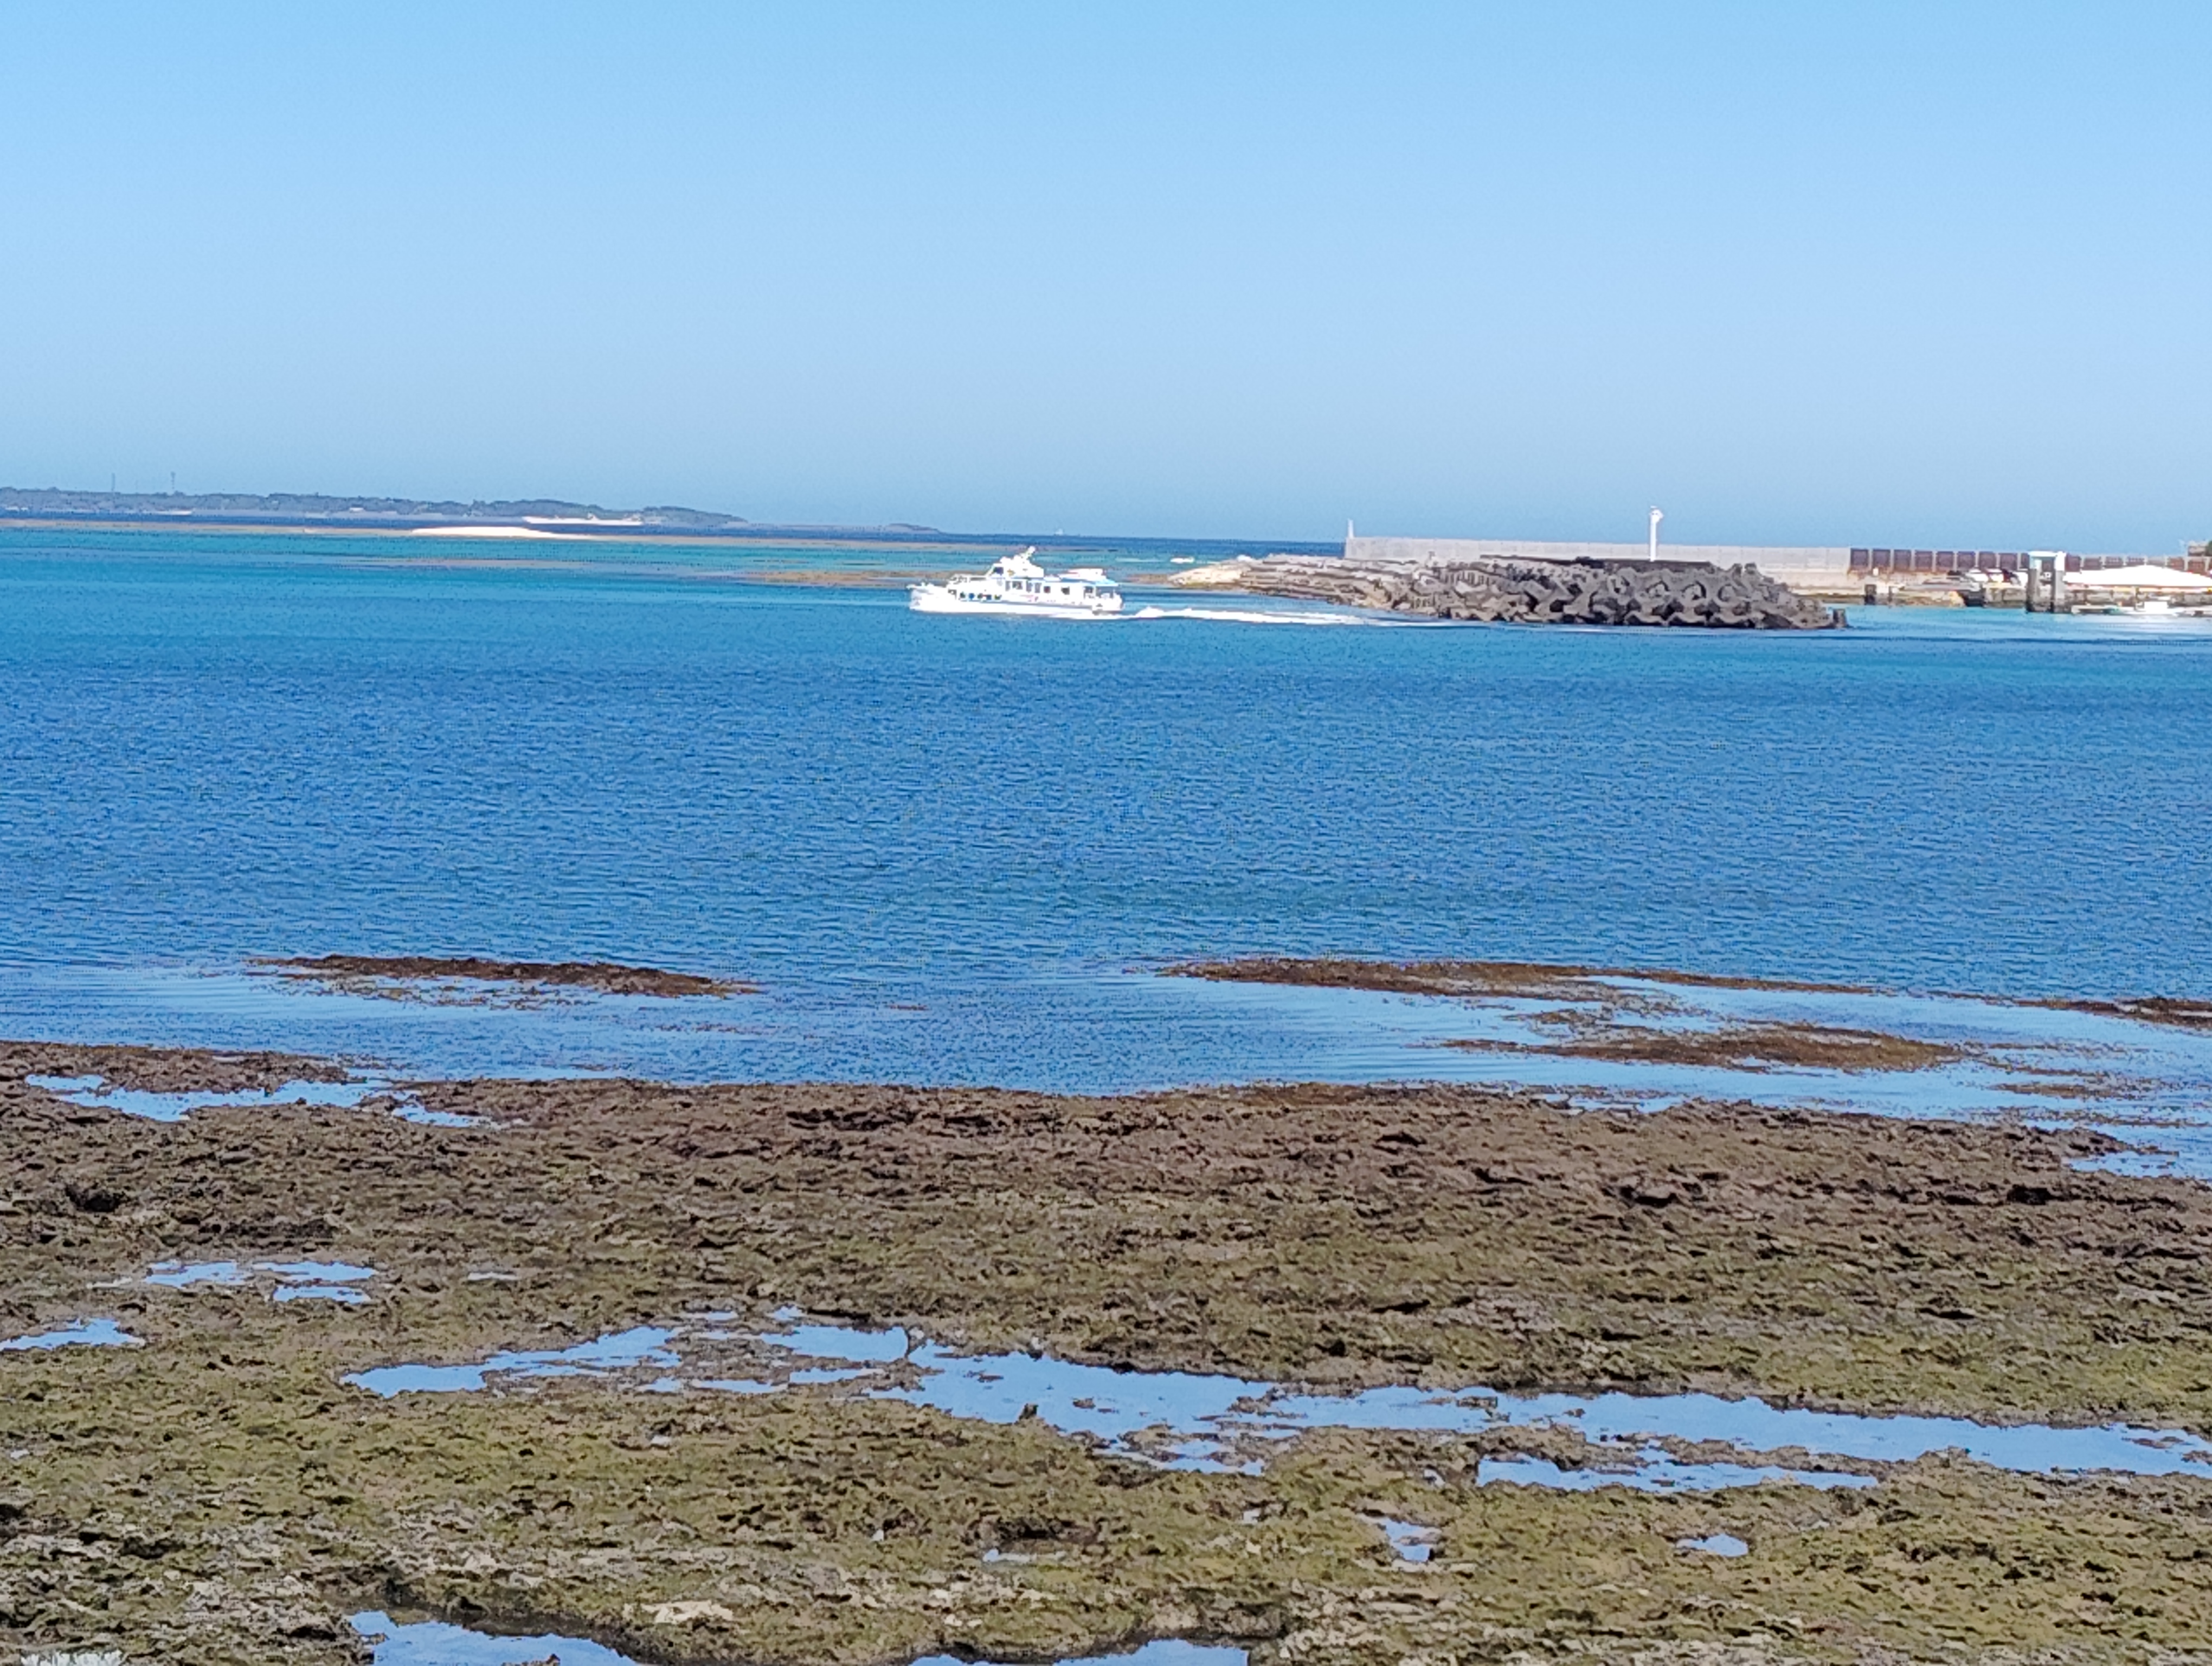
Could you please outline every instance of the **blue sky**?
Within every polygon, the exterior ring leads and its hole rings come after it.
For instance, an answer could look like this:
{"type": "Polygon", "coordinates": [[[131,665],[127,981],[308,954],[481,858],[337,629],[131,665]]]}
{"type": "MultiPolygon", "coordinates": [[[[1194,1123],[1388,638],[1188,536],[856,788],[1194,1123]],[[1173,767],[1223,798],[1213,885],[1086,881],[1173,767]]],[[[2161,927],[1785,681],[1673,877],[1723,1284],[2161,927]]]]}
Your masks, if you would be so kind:
{"type": "Polygon", "coordinates": [[[0,13],[0,482],[191,489],[290,489],[694,502],[762,519],[1290,538],[1363,531],[1638,538],[1655,502],[1675,538],[2166,550],[2212,532],[2212,11],[2199,4],[1010,4],[135,6],[21,2],[0,13]]]}

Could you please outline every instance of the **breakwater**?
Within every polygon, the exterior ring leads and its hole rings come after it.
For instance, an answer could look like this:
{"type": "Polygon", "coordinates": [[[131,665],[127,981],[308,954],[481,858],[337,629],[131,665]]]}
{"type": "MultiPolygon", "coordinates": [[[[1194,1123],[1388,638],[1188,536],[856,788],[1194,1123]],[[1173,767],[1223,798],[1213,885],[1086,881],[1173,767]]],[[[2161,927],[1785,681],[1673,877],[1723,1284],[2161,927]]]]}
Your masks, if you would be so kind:
{"type": "Polygon", "coordinates": [[[1194,569],[1176,581],[1185,587],[1227,589],[1470,622],[1782,629],[1823,629],[1844,625],[1844,613],[1802,596],[1746,563],[1723,568],[1705,562],[1627,560],[1598,557],[1540,559],[1514,556],[1347,555],[1340,556],[1279,555],[1194,569]]]}

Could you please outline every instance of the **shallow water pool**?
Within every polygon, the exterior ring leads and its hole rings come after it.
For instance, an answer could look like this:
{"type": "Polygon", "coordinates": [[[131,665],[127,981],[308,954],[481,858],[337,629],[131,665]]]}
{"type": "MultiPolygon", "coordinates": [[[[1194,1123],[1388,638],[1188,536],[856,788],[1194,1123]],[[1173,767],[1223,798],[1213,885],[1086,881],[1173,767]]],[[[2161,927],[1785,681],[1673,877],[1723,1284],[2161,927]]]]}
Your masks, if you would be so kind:
{"type": "Polygon", "coordinates": [[[0,1352],[43,1351],[69,1347],[143,1347],[141,1340],[123,1331],[114,1320],[103,1317],[84,1320],[65,1328],[0,1341],[0,1352]]]}
{"type": "Polygon", "coordinates": [[[198,1110],[222,1107],[264,1107],[305,1105],[350,1110],[382,1097],[391,1113],[404,1120],[435,1126],[468,1127],[478,1125],[478,1118],[430,1110],[384,1077],[362,1077],[340,1082],[294,1080],[270,1090],[155,1091],[121,1087],[98,1075],[62,1076],[32,1073],[22,1079],[78,1107],[106,1109],[155,1121],[174,1122],[198,1110]]]}
{"type": "Polygon", "coordinates": [[[1576,1430],[1593,1446],[1593,1465],[1571,1468],[1534,1456],[1483,1459],[1478,1481],[1579,1490],[1616,1485],[1656,1492],[1712,1491],[1781,1481],[1826,1488],[1874,1486],[1879,1471],[1852,1467],[1908,1462],[1942,1450],[2017,1472],[2212,1475],[2212,1448],[2185,1432],[2126,1426],[1991,1425],[1960,1418],[1825,1413],[1708,1395],[1505,1395],[1478,1388],[1447,1393],[1398,1385],[1337,1395],[1222,1374],[1120,1371],[1027,1353],[963,1354],[904,1330],[788,1322],[784,1329],[748,1333],[716,1320],[690,1327],[641,1327],[556,1351],[501,1353],[479,1364],[395,1365],[354,1374],[344,1380],[377,1395],[481,1391],[492,1377],[602,1376],[665,1392],[776,1393],[794,1385],[836,1385],[983,1421],[1009,1425],[1027,1414],[1109,1454],[1196,1470],[1261,1469],[1269,1445],[1311,1429],[1339,1428],[1474,1433],[1510,1428],[1576,1430]],[[715,1357],[732,1341],[810,1363],[752,1377],[684,1371],[684,1355],[715,1357]],[[1742,1456],[1731,1461],[1686,1460],[1668,1450],[1668,1443],[1724,1443],[1742,1456]],[[1756,1461],[1755,1455],[1796,1452],[1809,1460],[1792,1464],[1756,1461]]]}
{"type": "Polygon", "coordinates": [[[374,1268],[337,1262],[255,1262],[246,1268],[228,1260],[193,1262],[171,1261],[156,1263],[146,1274],[146,1284],[179,1291],[204,1286],[230,1287],[265,1285],[271,1298],[279,1302],[315,1299],[330,1300],[349,1305],[366,1304],[370,1296],[357,1285],[375,1277],[374,1268]]]}
{"type": "MultiPolygon", "coordinates": [[[[350,1617],[356,1633],[372,1644],[374,1666],[519,1666],[557,1656],[562,1666],[639,1666],[632,1658],[589,1639],[551,1634],[501,1636],[435,1621],[401,1624],[380,1611],[367,1611],[350,1617]]],[[[1200,1645],[1173,1640],[1155,1640],[1127,1653],[1065,1658],[1057,1666],[1244,1666],[1249,1655],[1241,1648],[1200,1645]]],[[[911,1666],[993,1666],[996,1663],[935,1654],[915,1661],[911,1666]]]]}

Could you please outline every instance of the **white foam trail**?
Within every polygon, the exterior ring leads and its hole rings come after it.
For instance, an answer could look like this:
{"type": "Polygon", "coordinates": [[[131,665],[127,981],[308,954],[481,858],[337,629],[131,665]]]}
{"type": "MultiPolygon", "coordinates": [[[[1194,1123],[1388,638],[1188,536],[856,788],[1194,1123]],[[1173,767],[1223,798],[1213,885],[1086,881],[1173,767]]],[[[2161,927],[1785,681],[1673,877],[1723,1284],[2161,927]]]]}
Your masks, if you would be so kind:
{"type": "Polygon", "coordinates": [[[1148,605],[1127,617],[1139,620],[1176,618],[1259,624],[1391,627],[1407,627],[1430,622],[1378,618],[1348,613],[1299,612],[1194,607],[1166,608],[1148,605]]]}

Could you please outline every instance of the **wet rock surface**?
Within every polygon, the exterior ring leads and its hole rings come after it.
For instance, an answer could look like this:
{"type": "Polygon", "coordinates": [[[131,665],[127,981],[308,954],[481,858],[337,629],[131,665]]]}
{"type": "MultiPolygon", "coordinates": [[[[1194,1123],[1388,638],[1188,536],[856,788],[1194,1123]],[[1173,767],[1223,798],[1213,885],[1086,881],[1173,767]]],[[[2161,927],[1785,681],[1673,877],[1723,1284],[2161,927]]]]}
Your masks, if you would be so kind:
{"type": "MultiPolygon", "coordinates": [[[[1525,997],[1561,1000],[1620,1000],[1620,984],[1668,985],[1686,988],[1866,995],[1901,993],[1876,986],[1705,974],[1676,970],[1549,963],[1446,960],[1396,962],[1346,957],[1254,957],[1181,962],[1160,968],[1164,975],[1224,982],[1244,982],[1453,997],[1525,997]]],[[[2212,1001],[2173,996],[2139,996],[2118,999],[2000,996],[1972,992],[1933,992],[1950,998],[2101,1016],[2202,1032],[2212,1032],[2212,1001]]]]}
{"type": "Polygon", "coordinates": [[[1472,622],[1777,629],[1826,629],[1843,625],[1844,613],[1799,595],[1749,565],[1720,569],[1708,563],[1670,561],[1552,560],[1504,556],[1450,560],[1272,555],[1257,561],[1206,570],[1208,587],[1472,622]]]}
{"type": "Polygon", "coordinates": [[[1618,995],[1605,985],[1618,980],[1710,988],[1863,994],[1881,993],[1871,986],[1718,976],[1650,968],[1605,967],[1576,964],[1450,960],[1394,962],[1341,957],[1253,957],[1227,960],[1182,962],[1162,968],[1165,975],[1215,982],[1261,983],[1443,996],[1522,996],[1549,1000],[1585,1000],[1599,994],[1618,995]]]}
{"type": "Polygon", "coordinates": [[[1929,1069],[1967,1056],[1963,1048],[1869,1030],[1807,1024],[1732,1025],[1702,1030],[1657,1031],[1644,1025],[1573,1024],[1569,1038],[1540,1047],[1489,1039],[1449,1040],[1443,1044],[1463,1050],[1538,1053],[1551,1056],[1660,1064],[1708,1065],[1755,1071],[1793,1067],[1865,1072],[1929,1069]]]}
{"type": "Polygon", "coordinates": [[[1972,1048],[1865,1028],[1804,1022],[1730,1022],[1656,1026],[1648,1019],[1689,1018],[1692,1012],[1661,988],[1859,994],[1877,993],[1868,988],[1566,964],[1485,962],[1373,962],[1351,959],[1254,958],[1232,961],[1185,963],[1164,968],[1165,975],[1215,982],[1340,988],[1474,1000],[1502,998],[1560,1002],[1560,1010],[1534,1016],[1538,1026],[1558,1032],[1559,1040],[1537,1044],[1498,1038],[1451,1039],[1443,1044],[1463,1050],[1637,1063],[1711,1066],[1756,1072],[1785,1067],[1877,1073],[1933,1069],[1976,1055],[1972,1048]]]}
{"type": "Polygon", "coordinates": [[[616,963],[509,961],[480,958],[379,957],[334,954],[308,958],[271,958],[255,963],[283,976],[361,993],[405,998],[405,986],[431,983],[495,983],[539,988],[578,988],[602,994],[664,997],[709,996],[755,993],[754,986],[735,980],[616,963]]]}
{"type": "MultiPolygon", "coordinates": [[[[2190,1183],[2072,1170],[2100,1140],[2072,1134],[1695,1105],[1650,1116],[1567,1112],[1537,1097],[1462,1088],[1266,1087],[1097,1099],[979,1091],[489,1081],[418,1085],[424,1103],[489,1120],[451,1128],[304,1104],[211,1108],[164,1123],[75,1106],[21,1079],[117,1072],[116,1050],[15,1045],[0,1083],[0,1335],[111,1317],[143,1345],[0,1354],[0,1639],[25,1651],[119,1647],[133,1660],[339,1662],[364,1653],[345,1616],[368,1608],[606,1641],[641,1661],[898,1662],[935,1652],[1042,1660],[1165,1635],[1241,1644],[1257,1662],[1551,1659],[2191,1659],[2212,1619],[2212,1483],[2185,1477],[2021,1475],[1942,1454],[1887,1468],[1863,1492],[1776,1485],[1688,1496],[1479,1484],[1482,1462],[1507,1451],[1588,1462],[1572,1431],[1313,1431],[1272,1449],[1263,1472],[1194,1474],[1100,1453],[1033,1419],[988,1424],[815,1382],[769,1395],[656,1391],[650,1382],[494,1377],[478,1392],[379,1397],[343,1379],[403,1360],[477,1361],[711,1311],[760,1328],[781,1308],[1111,1365],[1223,1371],[1339,1387],[1395,1382],[1760,1393],[1775,1402],[2211,1428],[2212,1192],[2190,1183]],[[375,1268],[373,1302],[275,1302],[249,1286],[149,1287],[155,1263],[313,1260],[375,1268]],[[1430,1560],[1405,1561],[1376,1522],[1420,1530],[1430,1560]],[[1683,1552],[1719,1535],[1750,1547],[1740,1558],[1683,1552]]],[[[236,1061],[185,1053],[139,1063],[178,1090],[229,1083],[236,1061]]]]}
{"type": "Polygon", "coordinates": [[[229,1052],[121,1045],[55,1047],[45,1043],[0,1041],[0,1082],[20,1082],[27,1076],[41,1074],[94,1078],[127,1090],[155,1093],[271,1091],[295,1081],[344,1082],[350,1073],[343,1065],[327,1060],[266,1051],[229,1052]]]}

